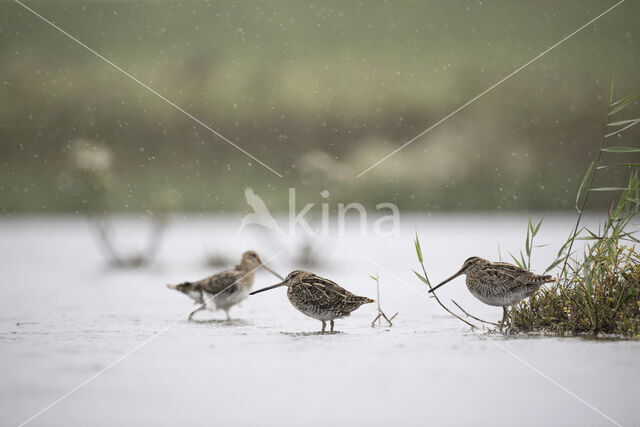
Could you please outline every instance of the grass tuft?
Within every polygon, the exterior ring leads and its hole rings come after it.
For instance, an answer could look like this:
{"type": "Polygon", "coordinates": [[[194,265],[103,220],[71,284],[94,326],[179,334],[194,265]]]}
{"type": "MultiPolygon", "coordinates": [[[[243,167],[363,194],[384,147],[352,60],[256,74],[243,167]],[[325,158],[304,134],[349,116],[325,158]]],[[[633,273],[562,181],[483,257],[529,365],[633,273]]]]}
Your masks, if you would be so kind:
{"type": "MultiPolygon", "coordinates": [[[[576,199],[578,218],[570,236],[558,252],[557,258],[547,270],[551,270],[563,264],[562,270],[557,275],[557,283],[549,288],[539,290],[537,294],[513,307],[511,315],[512,321],[510,332],[537,332],[566,335],[591,334],[613,334],[626,337],[640,337],[640,254],[634,245],[640,242],[635,236],[638,230],[632,221],[640,211],[640,181],[636,164],[618,163],[605,167],[601,165],[603,152],[615,156],[624,153],[640,151],[640,148],[620,146],[604,146],[608,134],[603,137],[596,159],[590,165],[580,186],[576,199]],[[579,225],[591,192],[610,192],[617,195],[617,203],[613,203],[603,226],[595,232],[579,225]],[[627,187],[595,186],[597,172],[607,168],[615,168],[629,171],[627,187]],[[581,256],[574,255],[572,249],[576,240],[587,241],[586,248],[581,256]]],[[[619,113],[638,99],[638,95],[632,95],[610,103],[608,116],[619,113]]],[[[519,264],[530,265],[530,245],[539,225],[533,228],[530,220],[525,245],[528,258],[521,257],[519,264]]],[[[640,118],[607,123],[607,126],[625,126],[615,133],[620,134],[640,118]]]]}
{"type": "Polygon", "coordinates": [[[632,247],[618,246],[606,250],[603,245],[599,244],[589,250],[581,269],[575,271],[571,279],[548,289],[542,289],[535,295],[515,306],[512,310],[512,325],[510,331],[521,332],[538,332],[563,335],[594,334],[613,334],[628,337],[640,337],[640,254],[632,247]]]}

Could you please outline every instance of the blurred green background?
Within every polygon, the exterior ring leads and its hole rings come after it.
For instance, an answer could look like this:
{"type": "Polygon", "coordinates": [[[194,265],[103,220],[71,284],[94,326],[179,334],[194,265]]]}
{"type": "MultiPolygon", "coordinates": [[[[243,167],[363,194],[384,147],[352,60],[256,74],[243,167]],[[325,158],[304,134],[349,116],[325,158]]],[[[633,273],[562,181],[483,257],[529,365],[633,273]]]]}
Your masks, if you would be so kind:
{"type": "MultiPolygon", "coordinates": [[[[250,186],[275,210],[287,210],[288,186],[297,188],[299,203],[321,200],[319,192],[329,190],[331,202],[395,203],[402,209],[432,212],[440,210],[571,209],[577,188],[604,135],[609,89],[613,77],[617,98],[640,90],[640,3],[629,0],[392,157],[357,179],[359,173],[615,3],[607,1],[352,1],[236,1],[197,2],[27,1],[28,5],[282,174],[281,179],[12,1],[0,3],[0,208],[5,215],[23,212],[73,212],[88,208],[109,211],[141,211],[166,196],[181,210],[225,213],[245,209],[243,189],[250,186]],[[78,173],[77,144],[111,153],[107,177],[95,177],[94,171],[78,173]],[[78,182],[101,195],[94,202],[78,182]]],[[[605,185],[624,184],[625,171],[616,170],[599,175],[605,185]]],[[[592,206],[605,207],[611,194],[600,194],[592,206]]],[[[636,142],[640,133],[635,127],[626,137],[636,142]]],[[[611,162],[620,161],[620,155],[609,154],[611,162]]]]}

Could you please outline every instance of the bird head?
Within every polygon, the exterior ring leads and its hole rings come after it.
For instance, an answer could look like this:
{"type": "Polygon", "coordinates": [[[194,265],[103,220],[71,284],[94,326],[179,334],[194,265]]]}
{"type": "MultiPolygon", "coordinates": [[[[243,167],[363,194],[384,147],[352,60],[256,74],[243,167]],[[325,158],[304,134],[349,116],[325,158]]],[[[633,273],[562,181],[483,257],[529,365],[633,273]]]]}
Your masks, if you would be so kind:
{"type": "Polygon", "coordinates": [[[257,267],[263,264],[258,254],[254,250],[250,250],[242,253],[241,265],[245,266],[249,270],[257,267]]]}
{"type": "Polygon", "coordinates": [[[485,266],[490,262],[480,257],[473,257],[467,258],[463,264],[460,271],[463,272],[460,274],[467,274],[472,271],[474,271],[485,266]]]}
{"type": "Polygon", "coordinates": [[[279,287],[286,286],[290,286],[300,282],[311,273],[300,270],[295,270],[288,274],[286,278],[280,283],[251,292],[250,295],[252,295],[269,290],[279,287]]]}
{"type": "Polygon", "coordinates": [[[264,264],[256,252],[252,250],[250,250],[243,253],[240,266],[244,271],[251,271],[261,267],[273,274],[280,279],[283,280],[282,276],[281,276],[270,268],[264,264]]]}
{"type": "Polygon", "coordinates": [[[461,275],[470,273],[484,266],[490,262],[480,257],[470,257],[465,261],[460,269],[453,275],[437,285],[433,288],[428,291],[431,293],[440,287],[461,275]]]}

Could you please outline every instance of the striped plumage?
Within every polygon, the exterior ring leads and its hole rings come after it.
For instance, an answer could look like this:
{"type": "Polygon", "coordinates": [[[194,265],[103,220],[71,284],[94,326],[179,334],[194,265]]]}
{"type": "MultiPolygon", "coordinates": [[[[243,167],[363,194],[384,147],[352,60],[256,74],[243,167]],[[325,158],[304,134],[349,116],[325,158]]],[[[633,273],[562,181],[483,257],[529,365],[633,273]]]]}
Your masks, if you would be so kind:
{"type": "Polygon", "coordinates": [[[234,269],[221,272],[195,282],[187,282],[177,285],[166,285],[171,289],[178,290],[191,298],[200,306],[189,315],[189,320],[196,312],[206,309],[211,311],[224,310],[228,320],[230,308],[244,300],[248,295],[253,285],[255,278],[255,270],[259,267],[263,267],[275,275],[281,277],[264,265],[255,251],[247,251],[242,256],[241,263],[236,265],[234,269]]]}
{"type": "Polygon", "coordinates": [[[287,286],[287,295],[290,302],[296,309],[306,315],[322,322],[322,333],[326,327],[326,321],[330,321],[331,331],[334,331],[334,319],[345,317],[364,304],[375,302],[370,298],[354,295],[334,282],[306,271],[297,270],[290,273],[282,283],[250,293],[251,295],[280,286],[287,286]]]}
{"type": "Polygon", "coordinates": [[[550,275],[538,275],[509,263],[497,262],[493,263],[480,257],[471,257],[466,260],[459,271],[429,291],[431,292],[462,274],[466,274],[466,284],[469,291],[478,299],[488,305],[503,307],[503,318],[499,325],[501,329],[508,316],[506,307],[516,304],[524,299],[533,295],[543,284],[556,281],[550,275]]]}

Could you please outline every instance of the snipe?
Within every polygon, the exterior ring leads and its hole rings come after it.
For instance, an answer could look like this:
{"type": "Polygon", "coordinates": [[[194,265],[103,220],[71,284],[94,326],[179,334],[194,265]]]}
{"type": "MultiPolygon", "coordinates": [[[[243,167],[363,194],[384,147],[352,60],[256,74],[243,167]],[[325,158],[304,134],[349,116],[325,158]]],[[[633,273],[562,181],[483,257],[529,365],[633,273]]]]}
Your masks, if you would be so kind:
{"type": "Polygon", "coordinates": [[[247,297],[253,285],[255,278],[255,272],[260,266],[281,279],[282,277],[262,263],[261,259],[255,251],[246,251],[242,256],[241,263],[231,270],[224,271],[195,282],[186,282],[176,285],[166,285],[171,289],[177,290],[192,298],[199,307],[188,315],[190,321],[194,314],[205,309],[212,311],[220,309],[225,310],[227,320],[231,319],[229,313],[230,308],[239,303],[247,297]]]}
{"type": "Polygon", "coordinates": [[[296,309],[306,315],[322,322],[322,333],[326,328],[326,321],[330,321],[330,330],[334,331],[334,319],[345,317],[364,304],[374,302],[374,300],[364,297],[355,295],[333,282],[306,271],[297,270],[290,273],[283,282],[253,292],[249,295],[252,295],[282,286],[287,286],[287,295],[290,302],[296,309]]]}
{"type": "Polygon", "coordinates": [[[503,307],[503,317],[499,324],[500,331],[509,317],[507,307],[513,305],[534,294],[543,284],[556,281],[550,275],[536,275],[529,271],[508,263],[497,262],[493,263],[480,257],[471,257],[466,260],[459,271],[433,288],[428,292],[432,292],[459,276],[465,274],[467,287],[473,296],[486,304],[503,307]]]}

